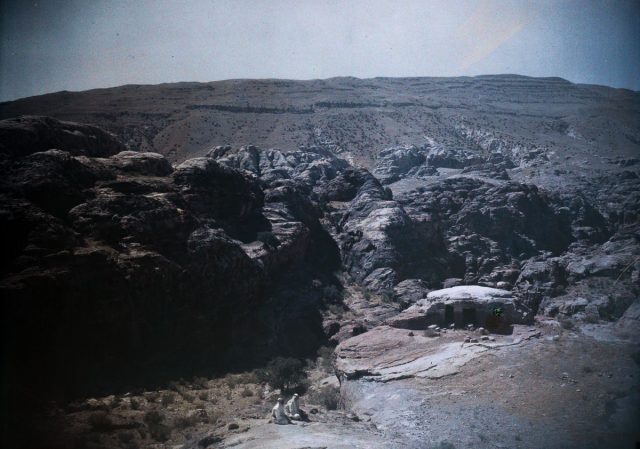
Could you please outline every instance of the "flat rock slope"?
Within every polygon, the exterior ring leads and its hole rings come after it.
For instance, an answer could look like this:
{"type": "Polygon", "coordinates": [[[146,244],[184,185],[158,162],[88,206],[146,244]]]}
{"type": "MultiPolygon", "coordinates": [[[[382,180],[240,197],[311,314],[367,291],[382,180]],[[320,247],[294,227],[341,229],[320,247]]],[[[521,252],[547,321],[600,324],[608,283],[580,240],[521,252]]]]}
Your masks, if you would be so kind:
{"type": "MultiPolygon", "coordinates": [[[[90,447],[201,447],[624,448],[638,442],[640,334],[640,92],[576,84],[561,79],[498,75],[467,78],[338,78],[311,81],[247,80],[120,87],[82,92],[61,92],[0,104],[0,288],[3,341],[2,425],[11,447],[47,447],[52,435],[90,447]],[[321,411],[305,425],[275,428],[256,413],[229,405],[236,400],[262,411],[276,392],[226,396],[234,426],[196,424],[193,414],[216,413],[214,405],[200,399],[202,411],[188,410],[161,442],[150,438],[160,423],[141,422],[142,410],[121,408],[128,403],[158,408],[153,394],[135,393],[194,376],[211,376],[261,367],[275,356],[313,358],[322,345],[334,348],[331,379],[314,379],[311,389],[340,384],[340,411],[321,411]],[[84,412],[114,393],[109,424],[93,435],[84,412]],[[49,431],[51,416],[71,424],[73,435],[49,431]],[[85,410],[67,406],[85,400],[85,410]]],[[[176,405],[161,403],[167,413],[177,415],[176,405]]]]}

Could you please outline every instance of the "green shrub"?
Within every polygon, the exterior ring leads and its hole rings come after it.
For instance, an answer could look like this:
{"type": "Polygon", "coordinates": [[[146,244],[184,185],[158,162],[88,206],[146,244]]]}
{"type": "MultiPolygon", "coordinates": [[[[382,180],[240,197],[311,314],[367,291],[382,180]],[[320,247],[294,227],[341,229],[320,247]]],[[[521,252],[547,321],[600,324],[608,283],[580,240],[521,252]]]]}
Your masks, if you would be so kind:
{"type": "Polygon", "coordinates": [[[313,391],[309,396],[309,401],[316,404],[321,405],[328,410],[335,410],[339,407],[341,398],[340,391],[339,387],[332,386],[330,385],[326,385],[317,390],[313,391]]]}
{"type": "Polygon", "coordinates": [[[193,381],[193,385],[195,389],[207,389],[209,381],[206,378],[202,377],[195,377],[193,381]]]}
{"type": "Polygon", "coordinates": [[[145,413],[143,420],[147,425],[154,424],[159,424],[163,422],[164,421],[164,417],[160,412],[156,411],[150,411],[145,413]]]}
{"type": "Polygon", "coordinates": [[[135,438],[134,434],[131,432],[119,432],[117,436],[119,441],[126,444],[131,443],[135,438]]]}
{"type": "Polygon", "coordinates": [[[241,396],[244,397],[250,397],[254,396],[254,392],[250,389],[248,388],[244,388],[241,393],[241,396]]]}
{"type": "Polygon", "coordinates": [[[106,412],[100,411],[93,414],[89,416],[88,421],[92,429],[97,432],[107,432],[112,430],[114,426],[111,418],[106,412]]]}
{"type": "Polygon", "coordinates": [[[171,435],[171,429],[163,424],[159,424],[154,426],[149,426],[149,431],[152,438],[159,442],[164,442],[170,439],[171,435]]]}
{"type": "Polygon", "coordinates": [[[269,362],[266,368],[267,381],[272,388],[284,391],[294,388],[299,385],[306,376],[306,374],[303,370],[303,362],[297,359],[293,358],[278,357],[269,362]]]}
{"type": "Polygon", "coordinates": [[[173,393],[169,392],[165,392],[162,396],[161,401],[161,405],[166,406],[172,404],[175,402],[175,396],[173,393]]]}
{"type": "Polygon", "coordinates": [[[163,424],[164,416],[160,413],[156,411],[150,411],[145,414],[143,419],[151,435],[151,437],[157,441],[162,442],[166,441],[170,438],[171,434],[171,429],[163,424]]]}
{"type": "Polygon", "coordinates": [[[394,296],[393,292],[385,290],[380,293],[380,295],[382,302],[389,303],[393,302],[394,300],[394,296]]]}
{"type": "Polygon", "coordinates": [[[228,387],[233,390],[238,384],[238,380],[235,376],[231,375],[230,375],[226,377],[225,382],[228,387]]]}
{"type": "Polygon", "coordinates": [[[570,318],[566,317],[567,318],[559,318],[558,320],[562,328],[566,330],[570,330],[574,329],[575,325],[574,321],[570,318]]]}
{"type": "Polygon", "coordinates": [[[141,404],[139,400],[135,398],[131,398],[130,401],[130,406],[132,410],[140,410],[141,406],[141,404]]]}
{"type": "Polygon", "coordinates": [[[251,371],[253,372],[245,372],[237,375],[236,378],[237,382],[241,384],[254,384],[259,382],[257,374],[255,371],[251,371]]]}
{"type": "Polygon", "coordinates": [[[208,401],[209,397],[209,396],[208,392],[201,392],[198,394],[198,398],[203,401],[208,401]]]}
{"type": "Polygon", "coordinates": [[[292,393],[297,393],[301,395],[305,394],[309,389],[311,385],[311,383],[307,378],[300,380],[291,390],[292,393]]]}
{"type": "Polygon", "coordinates": [[[174,422],[174,425],[176,428],[183,429],[187,428],[192,427],[198,424],[199,420],[200,419],[196,416],[184,416],[180,417],[177,417],[174,422]]]}
{"type": "Polygon", "coordinates": [[[191,403],[192,402],[195,400],[195,396],[187,391],[186,390],[182,390],[181,389],[180,394],[184,400],[191,403]]]}
{"type": "Polygon", "coordinates": [[[338,289],[335,285],[328,285],[324,287],[323,292],[324,299],[328,301],[329,302],[335,302],[342,298],[339,290],[338,289]]]}
{"type": "Polygon", "coordinates": [[[114,396],[110,402],[109,407],[110,409],[116,408],[121,404],[122,400],[120,397],[116,396],[114,396]]]}
{"type": "Polygon", "coordinates": [[[332,366],[334,350],[331,346],[322,346],[317,350],[317,355],[320,360],[318,360],[318,366],[328,372],[332,370],[333,366],[332,366]]]}

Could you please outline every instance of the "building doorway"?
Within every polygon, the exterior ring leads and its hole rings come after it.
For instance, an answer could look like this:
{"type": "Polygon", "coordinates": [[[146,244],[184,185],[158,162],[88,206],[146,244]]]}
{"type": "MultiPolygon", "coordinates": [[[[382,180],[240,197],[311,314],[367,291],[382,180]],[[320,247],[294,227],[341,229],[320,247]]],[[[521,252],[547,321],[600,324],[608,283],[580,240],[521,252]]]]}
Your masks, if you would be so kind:
{"type": "Polygon", "coordinates": [[[465,326],[471,324],[475,326],[477,323],[477,314],[475,309],[473,308],[463,308],[462,312],[463,318],[463,325],[465,326]]]}
{"type": "Polygon", "coordinates": [[[453,305],[446,305],[445,307],[445,311],[444,320],[445,326],[449,326],[449,325],[454,323],[455,321],[454,313],[454,309],[453,305]]]}

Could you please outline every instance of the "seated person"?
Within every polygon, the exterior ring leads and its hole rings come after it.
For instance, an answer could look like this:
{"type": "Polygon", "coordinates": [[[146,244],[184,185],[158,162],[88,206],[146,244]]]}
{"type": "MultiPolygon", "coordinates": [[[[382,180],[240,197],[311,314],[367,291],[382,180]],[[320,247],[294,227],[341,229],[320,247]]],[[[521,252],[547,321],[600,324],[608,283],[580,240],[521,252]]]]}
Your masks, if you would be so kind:
{"type": "Polygon", "coordinates": [[[290,400],[289,400],[285,406],[285,412],[287,416],[291,419],[296,420],[306,420],[307,416],[304,411],[300,409],[299,400],[299,396],[296,392],[290,400]]]}
{"type": "Polygon", "coordinates": [[[291,422],[289,418],[285,413],[284,400],[278,397],[277,404],[273,407],[271,415],[273,423],[278,424],[288,424],[291,422]]]}

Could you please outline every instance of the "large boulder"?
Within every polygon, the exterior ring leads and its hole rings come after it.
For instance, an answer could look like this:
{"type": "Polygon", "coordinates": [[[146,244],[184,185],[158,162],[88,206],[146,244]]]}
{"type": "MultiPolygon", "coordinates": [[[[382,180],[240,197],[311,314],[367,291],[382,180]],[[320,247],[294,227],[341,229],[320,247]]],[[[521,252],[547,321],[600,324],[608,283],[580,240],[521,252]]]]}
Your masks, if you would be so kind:
{"type": "Polygon", "coordinates": [[[63,216],[73,207],[82,202],[91,196],[87,189],[93,186],[98,177],[94,171],[74,158],[70,153],[58,150],[48,150],[42,152],[34,153],[5,165],[0,172],[3,178],[0,182],[0,190],[25,197],[45,210],[59,217],[63,216]]]}
{"type": "MultiPolygon", "coordinates": [[[[430,284],[437,283],[443,276],[447,265],[442,231],[438,224],[428,217],[411,218],[400,203],[390,198],[387,192],[374,177],[364,183],[353,200],[346,207],[338,225],[343,263],[355,279],[361,282],[373,274],[366,283],[386,290],[390,290],[394,284],[404,279],[420,277],[430,284]],[[394,272],[392,285],[388,281],[381,282],[381,275],[390,271],[394,272]]],[[[389,278],[387,273],[384,278],[389,278]]]]}
{"type": "Polygon", "coordinates": [[[261,209],[264,204],[264,194],[256,180],[249,178],[238,171],[221,164],[208,157],[201,157],[188,160],[179,165],[172,175],[174,182],[180,189],[180,193],[188,208],[198,215],[219,221],[228,234],[242,241],[251,241],[255,240],[256,233],[268,229],[268,225],[261,213],[261,209]]]}
{"type": "Polygon", "coordinates": [[[114,155],[104,162],[114,167],[123,172],[128,173],[135,173],[148,176],[166,176],[172,173],[173,169],[168,160],[161,154],[149,152],[144,152],[124,151],[114,155]]]}
{"type": "Polygon", "coordinates": [[[436,175],[437,172],[434,167],[424,165],[426,160],[426,148],[413,146],[406,147],[393,147],[382,150],[377,157],[376,164],[373,170],[373,174],[379,179],[382,184],[389,184],[408,176],[415,176],[418,174],[421,176],[432,175],[436,175]]]}

